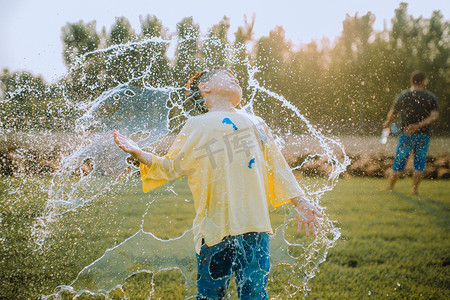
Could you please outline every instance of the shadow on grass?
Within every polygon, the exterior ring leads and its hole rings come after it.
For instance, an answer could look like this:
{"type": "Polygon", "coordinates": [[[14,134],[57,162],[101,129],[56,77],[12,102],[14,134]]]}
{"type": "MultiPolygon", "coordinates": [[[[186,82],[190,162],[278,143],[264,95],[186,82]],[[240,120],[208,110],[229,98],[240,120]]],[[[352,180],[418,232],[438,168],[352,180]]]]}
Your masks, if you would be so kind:
{"type": "Polygon", "coordinates": [[[437,200],[419,195],[413,196],[404,194],[397,191],[392,191],[392,193],[402,200],[406,201],[412,204],[416,205],[417,208],[422,210],[435,217],[430,220],[440,227],[449,228],[450,226],[450,207],[444,203],[437,200]]]}

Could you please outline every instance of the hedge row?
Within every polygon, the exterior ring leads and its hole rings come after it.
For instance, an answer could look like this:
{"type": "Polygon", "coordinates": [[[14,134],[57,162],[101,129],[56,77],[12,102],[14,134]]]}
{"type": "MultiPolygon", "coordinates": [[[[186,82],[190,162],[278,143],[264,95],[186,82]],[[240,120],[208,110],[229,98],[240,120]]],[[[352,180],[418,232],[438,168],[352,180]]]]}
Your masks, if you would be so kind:
{"type": "MultiPolygon", "coordinates": [[[[37,149],[26,149],[14,147],[10,147],[7,149],[0,149],[0,175],[18,177],[32,175],[52,175],[58,168],[62,157],[67,154],[67,150],[57,147],[44,149],[45,151],[37,149]]],[[[350,156],[351,162],[343,176],[368,177],[387,177],[393,164],[394,157],[382,154],[372,154],[368,155],[358,155],[350,156]]],[[[325,156],[309,156],[305,154],[298,157],[291,165],[298,167],[298,171],[307,176],[327,176],[333,168],[327,162],[325,156]]],[[[450,179],[450,154],[446,153],[442,154],[428,155],[427,160],[425,174],[425,178],[432,179],[450,179]]],[[[408,175],[413,172],[413,161],[410,157],[406,167],[405,174],[408,175]]],[[[83,172],[83,166],[80,166],[83,172]]]]}

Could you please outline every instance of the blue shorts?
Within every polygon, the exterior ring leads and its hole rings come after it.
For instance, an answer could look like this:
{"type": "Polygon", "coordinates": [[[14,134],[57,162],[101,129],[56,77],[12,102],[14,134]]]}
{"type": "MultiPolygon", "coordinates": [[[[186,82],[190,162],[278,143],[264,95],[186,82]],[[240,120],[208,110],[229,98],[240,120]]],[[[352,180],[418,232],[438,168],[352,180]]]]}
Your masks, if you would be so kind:
{"type": "Polygon", "coordinates": [[[428,135],[418,134],[407,135],[401,134],[399,137],[394,163],[392,169],[393,171],[400,172],[404,171],[407,160],[411,151],[415,152],[414,153],[414,170],[423,172],[425,168],[426,158],[429,146],[430,138],[428,135]]]}
{"type": "Polygon", "coordinates": [[[234,272],[239,299],[268,299],[267,291],[266,289],[270,267],[270,238],[268,233],[260,233],[253,232],[235,236],[229,236],[225,238],[218,244],[209,247],[204,243],[199,254],[197,254],[198,271],[197,280],[198,294],[196,299],[221,299],[225,298],[227,292],[228,286],[234,272]]]}

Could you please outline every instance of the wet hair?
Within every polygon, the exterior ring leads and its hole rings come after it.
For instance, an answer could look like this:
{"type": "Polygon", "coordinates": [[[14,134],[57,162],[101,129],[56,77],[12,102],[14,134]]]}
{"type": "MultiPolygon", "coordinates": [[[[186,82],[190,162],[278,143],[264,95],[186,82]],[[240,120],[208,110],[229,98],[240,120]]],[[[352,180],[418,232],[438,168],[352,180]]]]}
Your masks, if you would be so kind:
{"type": "Polygon", "coordinates": [[[225,71],[233,73],[226,68],[221,66],[215,66],[210,69],[202,71],[197,71],[188,81],[186,87],[186,97],[193,102],[196,109],[203,113],[207,112],[207,107],[206,109],[205,101],[202,96],[198,87],[200,83],[204,83],[210,80],[214,74],[220,71],[225,71]]]}
{"type": "Polygon", "coordinates": [[[425,74],[423,72],[419,71],[416,71],[411,74],[410,79],[412,85],[419,85],[425,82],[426,78],[425,74]]]}

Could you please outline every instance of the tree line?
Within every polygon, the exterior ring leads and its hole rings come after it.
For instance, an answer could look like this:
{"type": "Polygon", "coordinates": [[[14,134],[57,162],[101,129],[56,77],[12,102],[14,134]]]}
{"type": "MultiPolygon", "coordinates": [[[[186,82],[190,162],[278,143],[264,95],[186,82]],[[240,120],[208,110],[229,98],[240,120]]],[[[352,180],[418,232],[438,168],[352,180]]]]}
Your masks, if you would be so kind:
{"type": "Polygon", "coordinates": [[[434,127],[437,134],[447,134],[450,117],[448,106],[450,94],[450,22],[446,20],[440,11],[434,11],[430,18],[414,17],[407,13],[407,3],[400,3],[389,25],[381,31],[374,30],[375,15],[369,12],[364,15],[345,16],[342,33],[333,42],[326,38],[295,47],[285,36],[284,29],[278,25],[267,35],[255,40],[252,29],[254,21],[246,22],[235,31],[233,42],[229,38],[230,20],[225,17],[209,29],[205,36],[201,35],[199,26],[190,16],[178,22],[176,32],[170,33],[156,16],[148,15],[140,18],[140,32],[136,32],[125,17],[117,18],[109,30],[97,31],[95,21],[88,22],[67,23],[62,29],[63,56],[68,73],[57,82],[47,83],[42,77],[26,72],[14,72],[4,69],[0,75],[0,95],[1,99],[0,128],[11,131],[42,130],[72,130],[84,107],[105,91],[122,83],[130,82],[134,85],[165,86],[183,86],[195,71],[215,65],[223,65],[229,67],[239,79],[246,99],[252,95],[248,87],[247,65],[257,68],[256,79],[267,88],[282,95],[300,110],[313,124],[334,134],[374,134],[379,132],[387,112],[398,94],[409,87],[409,75],[416,70],[423,70],[430,79],[428,89],[435,93],[439,100],[440,118],[434,127]],[[170,58],[167,40],[174,37],[178,40],[174,56],[170,58]]]}

